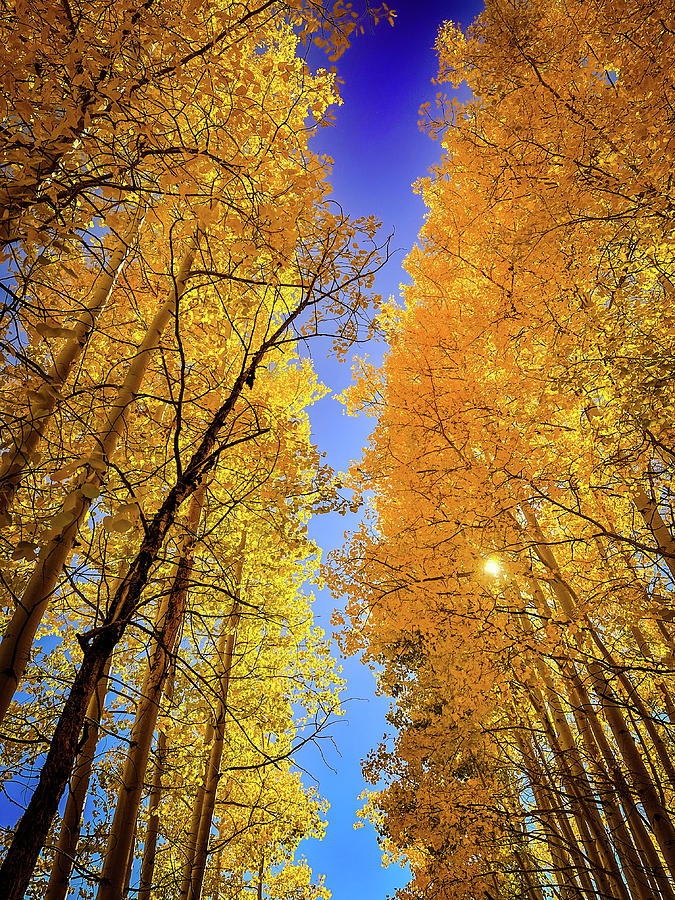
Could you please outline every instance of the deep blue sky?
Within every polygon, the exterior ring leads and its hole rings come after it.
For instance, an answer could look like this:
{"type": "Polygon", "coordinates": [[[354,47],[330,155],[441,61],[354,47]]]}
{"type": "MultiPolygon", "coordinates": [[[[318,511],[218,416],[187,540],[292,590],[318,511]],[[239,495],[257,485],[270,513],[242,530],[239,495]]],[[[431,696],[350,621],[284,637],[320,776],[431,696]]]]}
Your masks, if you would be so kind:
{"type": "MultiPolygon", "coordinates": [[[[468,24],[482,8],[481,2],[437,2],[433,0],[390,0],[398,16],[394,28],[383,22],[372,32],[358,38],[337,64],[344,104],[337,111],[337,126],[322,130],[313,148],[334,158],[333,178],[334,197],[352,217],[374,214],[383,221],[382,235],[394,233],[391,248],[401,248],[378,277],[377,291],[385,297],[399,294],[399,285],[406,277],[400,266],[415,240],[424,219],[424,203],[412,190],[411,184],[439,159],[440,146],[418,130],[418,109],[425,101],[433,101],[437,89],[431,82],[438,71],[434,43],[438,27],[445,19],[468,24]]],[[[375,834],[370,826],[354,831],[353,824],[360,804],[357,799],[364,786],[359,762],[383,738],[388,701],[375,697],[373,676],[355,659],[343,661],[348,684],[345,696],[355,698],[347,703],[347,714],[333,732],[340,756],[325,745],[324,750],[336,773],[329,771],[316,754],[303,754],[303,761],[320,783],[321,793],[331,801],[328,830],[323,842],[304,842],[302,849],[316,873],[323,873],[334,900],[381,900],[407,881],[406,873],[396,866],[382,870],[375,834]]],[[[314,438],[334,469],[346,470],[351,460],[359,456],[373,423],[368,419],[348,419],[334,395],[322,399],[310,412],[314,438]]],[[[336,515],[314,519],[311,536],[327,551],[342,544],[346,520],[336,515]]],[[[349,383],[350,367],[321,358],[315,347],[313,354],[319,377],[336,395],[349,383]]],[[[325,591],[318,597],[317,619],[330,632],[330,616],[336,601],[325,591]]],[[[383,347],[376,346],[359,350],[379,362],[383,347]]]]}

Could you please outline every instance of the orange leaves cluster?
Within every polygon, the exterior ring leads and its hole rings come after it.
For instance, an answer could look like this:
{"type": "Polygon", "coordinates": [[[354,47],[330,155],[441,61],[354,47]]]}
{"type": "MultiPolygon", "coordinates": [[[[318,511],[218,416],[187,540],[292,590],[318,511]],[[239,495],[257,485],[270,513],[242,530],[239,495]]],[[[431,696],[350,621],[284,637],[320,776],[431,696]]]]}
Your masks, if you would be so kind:
{"type": "Polygon", "coordinates": [[[381,688],[394,699],[395,745],[381,751],[368,770],[388,785],[371,799],[374,820],[387,840],[407,856],[414,874],[409,896],[457,897],[565,895],[571,889],[638,898],[645,882],[658,897],[675,872],[671,846],[673,787],[668,760],[674,741],[671,704],[673,535],[673,404],[667,388],[672,376],[675,254],[671,218],[674,157],[669,142],[675,49],[672,26],[648,4],[523,4],[489,0],[484,13],[464,32],[449,23],[439,32],[440,80],[469,86],[473,99],[442,107],[430,130],[442,138],[443,160],[419,186],[431,211],[406,265],[413,283],[405,291],[406,308],[390,315],[391,348],[380,373],[364,369],[348,401],[377,415],[377,427],[351,482],[371,502],[368,518],[336,561],[335,588],[349,593],[346,646],[379,663],[381,688]],[[649,835],[633,819],[637,806],[648,804],[649,835]]]}

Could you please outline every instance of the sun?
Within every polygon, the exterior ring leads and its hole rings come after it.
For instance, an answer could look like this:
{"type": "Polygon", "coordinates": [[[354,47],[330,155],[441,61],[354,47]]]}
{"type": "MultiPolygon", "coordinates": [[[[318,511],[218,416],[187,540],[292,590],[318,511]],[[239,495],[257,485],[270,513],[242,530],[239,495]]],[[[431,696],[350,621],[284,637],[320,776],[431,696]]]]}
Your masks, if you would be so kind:
{"type": "Polygon", "coordinates": [[[502,570],[498,559],[492,558],[488,558],[485,562],[483,567],[485,574],[495,577],[501,574],[502,570]]]}

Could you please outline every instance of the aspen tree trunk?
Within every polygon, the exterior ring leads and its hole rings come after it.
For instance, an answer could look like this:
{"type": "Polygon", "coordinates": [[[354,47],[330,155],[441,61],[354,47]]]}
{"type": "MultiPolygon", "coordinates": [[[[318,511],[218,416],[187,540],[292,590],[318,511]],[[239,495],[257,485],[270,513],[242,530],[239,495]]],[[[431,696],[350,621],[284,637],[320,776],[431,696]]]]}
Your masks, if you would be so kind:
{"type": "Polygon", "coordinates": [[[541,782],[542,786],[548,783],[548,795],[555,796],[556,804],[549,800],[552,807],[558,811],[558,818],[570,852],[573,848],[578,857],[578,870],[580,874],[585,870],[587,874],[596,884],[598,889],[590,887],[591,897],[595,897],[598,891],[602,894],[612,890],[607,879],[594,842],[584,827],[584,814],[590,816],[590,809],[583,794],[576,788],[555,728],[550,719],[543,696],[534,685],[529,684],[532,706],[539,716],[548,744],[560,765],[562,776],[568,792],[561,798],[552,773],[542,750],[535,742],[539,768],[543,776],[541,782]],[[579,839],[574,834],[571,825],[567,820],[567,809],[579,832],[579,839]]]}
{"type": "Polygon", "coordinates": [[[264,869],[264,855],[263,855],[259,866],[258,875],[257,896],[257,900],[263,900],[263,889],[264,885],[263,881],[264,869]]]}
{"type": "MultiPolygon", "coordinates": [[[[642,487],[634,484],[631,489],[631,498],[634,505],[647,527],[653,535],[657,545],[663,556],[664,561],[673,577],[675,578],[675,541],[659,512],[657,504],[650,498],[642,487]]],[[[586,414],[590,422],[602,414],[595,406],[591,406],[586,409],[586,414]]]]}
{"type": "Polygon", "coordinates": [[[534,752],[531,729],[525,728],[522,733],[516,731],[516,737],[527,776],[540,813],[545,835],[553,863],[557,866],[562,882],[562,895],[565,900],[569,900],[581,893],[572,873],[576,874],[587,900],[593,900],[597,895],[590,878],[587,860],[578,847],[578,841],[567,818],[567,814],[562,805],[553,803],[552,795],[558,793],[550,782],[550,778],[546,778],[534,752]]]}
{"type": "MultiPolygon", "coordinates": [[[[564,763],[561,767],[567,791],[562,797],[555,787],[553,776],[546,764],[543,754],[540,752],[540,764],[545,767],[550,792],[556,794],[556,803],[554,807],[558,812],[558,819],[568,840],[570,851],[574,847],[578,870],[581,878],[584,868],[595,884],[590,897],[603,896],[626,897],[627,893],[607,845],[606,834],[602,842],[598,839],[599,832],[597,810],[583,793],[583,788],[575,783],[568,767],[564,763]],[[571,807],[570,812],[571,818],[576,825],[579,837],[575,836],[570,823],[564,815],[565,806],[571,807]],[[606,868],[604,862],[612,858],[611,869],[606,868]]],[[[560,746],[549,733],[549,743],[560,761],[560,746]]]]}
{"type": "MultiPolygon", "coordinates": [[[[87,795],[98,742],[100,721],[105,705],[111,657],[104,668],[104,672],[89,703],[86,716],[84,742],[81,749],[71,778],[70,789],[60,828],[59,838],[51,872],[45,900],[65,900],[79,840],[83,811],[87,795]]],[[[128,567],[125,561],[120,566],[119,573],[113,585],[114,594],[122,582],[128,567]]]]}
{"type": "Polygon", "coordinates": [[[577,799],[572,811],[581,835],[585,853],[594,865],[593,876],[596,881],[605,882],[610,894],[628,900],[628,894],[602,820],[595,805],[593,792],[566,717],[550,675],[541,660],[536,659],[537,667],[546,691],[546,702],[551,712],[550,718],[542,700],[533,704],[540,717],[553,751],[556,755],[570,791],[577,799]]]}
{"type": "MultiPolygon", "coordinates": [[[[618,549],[628,570],[633,576],[633,582],[640,585],[640,590],[645,604],[649,607],[651,598],[642,582],[642,577],[636,569],[630,555],[619,541],[618,549]]],[[[657,664],[657,660],[639,624],[634,624],[629,627],[632,634],[644,659],[657,664]]],[[[656,684],[657,688],[663,697],[670,724],[675,728],[675,705],[669,690],[661,678],[656,684]]],[[[672,654],[673,648],[673,643],[668,631],[664,634],[662,622],[655,616],[653,620],[665,638],[665,645],[672,654]]],[[[604,561],[608,570],[612,571],[612,564],[599,538],[597,542],[604,561]]],[[[618,533],[618,528],[608,515],[612,529],[618,533]]]]}
{"type": "MultiPolygon", "coordinates": [[[[671,726],[675,727],[675,705],[669,690],[664,681],[661,679],[655,683],[659,691],[663,696],[666,709],[671,726]]],[[[637,624],[631,627],[631,632],[644,658],[656,663],[656,660],[646,640],[642,631],[637,624]]]]}
{"type": "Polygon", "coordinates": [[[634,787],[649,821],[671,875],[675,880],[675,829],[660,799],[626,722],[622,714],[616,698],[599,664],[590,660],[586,666],[593,681],[594,688],[601,701],[602,709],[627,768],[634,787]]]}
{"type": "Polygon", "coordinates": [[[634,686],[620,665],[616,661],[593,626],[588,621],[588,628],[593,640],[612,669],[616,674],[618,679],[644,726],[653,744],[667,778],[672,788],[675,789],[675,769],[669,755],[668,750],[663,740],[657,731],[652,718],[634,686]]]}
{"type": "MultiPolygon", "coordinates": [[[[229,632],[224,656],[220,688],[220,699],[217,718],[214,727],[214,737],[209,759],[194,858],[188,900],[199,900],[205,871],[209,838],[220,774],[220,768],[223,751],[229,687],[237,630],[241,614],[241,604],[237,598],[230,615],[229,632]]],[[[243,559],[239,566],[238,579],[240,585],[243,559]]]]}
{"type": "MultiPolygon", "coordinates": [[[[213,739],[215,730],[215,722],[209,722],[205,732],[204,745],[207,750],[204,766],[204,773],[198,788],[193,805],[185,857],[182,868],[180,894],[180,900],[186,900],[190,895],[193,872],[201,819],[209,775],[211,754],[209,748],[213,739]]],[[[245,532],[242,537],[239,549],[239,558],[235,572],[236,590],[238,596],[241,585],[246,537],[245,532]]],[[[230,629],[223,629],[218,642],[217,655],[219,660],[224,660],[229,636],[230,629]]],[[[222,697],[222,672],[221,672],[219,693],[222,697]]]]}
{"type": "MultiPolygon", "coordinates": [[[[672,877],[675,878],[675,828],[661,802],[656,789],[633,738],[616,698],[599,664],[590,658],[586,666],[601,703],[602,710],[616,741],[619,750],[628,770],[631,780],[646,814],[672,877]]],[[[551,549],[546,544],[543,534],[529,503],[520,503],[529,525],[533,528],[536,541],[535,548],[541,560],[553,575],[552,586],[564,613],[573,621],[575,617],[575,599],[571,589],[563,580],[551,549]]]]}
{"type": "MultiPolygon", "coordinates": [[[[155,861],[160,819],[159,810],[162,797],[162,781],[166,759],[167,749],[167,734],[163,728],[159,733],[152,780],[151,792],[149,802],[150,815],[146,830],[139,883],[138,900],[150,900],[150,896],[153,882],[155,861]]],[[[174,688],[175,662],[166,681],[165,695],[168,705],[173,701],[174,688]]]]}
{"type": "MultiPolygon", "coordinates": [[[[543,796],[542,778],[533,758],[530,745],[529,752],[526,748],[524,737],[516,730],[516,740],[518,744],[524,771],[527,777],[536,805],[535,815],[543,832],[555,871],[561,880],[561,893],[563,900],[570,900],[580,894],[579,888],[574,882],[572,872],[579,868],[573,865],[561,838],[560,831],[555,822],[554,815],[549,804],[543,796]]],[[[586,897],[590,898],[593,892],[591,883],[589,879],[587,886],[586,897]]]]}
{"type": "MultiPolygon", "coordinates": [[[[222,870],[222,843],[218,847],[216,857],[216,861],[214,883],[214,887],[212,895],[212,900],[219,900],[220,894],[220,885],[222,870]]],[[[219,834],[222,840],[222,830],[219,834]]]]}
{"type": "Polygon", "coordinates": [[[585,688],[577,672],[572,670],[572,690],[577,696],[577,701],[586,718],[592,732],[596,744],[611,776],[612,783],[620,797],[625,816],[637,846],[644,861],[644,869],[653,876],[661,896],[667,900],[675,900],[675,893],[672,888],[670,880],[663,869],[659,856],[644,825],[642,817],[636,806],[631,792],[585,688]]]}
{"type": "Polygon", "coordinates": [[[652,533],[659,548],[663,554],[663,559],[671,574],[675,579],[675,541],[659,512],[657,505],[640,486],[633,488],[633,502],[647,527],[652,533]]]}
{"type": "Polygon", "coordinates": [[[520,873],[525,881],[528,895],[530,897],[534,900],[544,900],[543,893],[539,885],[534,882],[533,881],[530,875],[530,870],[528,865],[518,850],[514,850],[514,855],[519,867],[520,873]]]}
{"type": "Polygon", "coordinates": [[[31,415],[28,421],[23,422],[16,446],[6,453],[0,463],[0,520],[6,517],[25,469],[36,450],[51,419],[59,397],[59,389],[67,380],[91,336],[99,316],[109,299],[138,233],[143,217],[143,209],[138,206],[126,235],[118,240],[117,246],[93,284],[91,299],[77,321],[72,338],[68,339],[47,372],[47,378],[36,391],[37,399],[31,406],[31,415]]]}
{"type": "MultiPolygon", "coordinates": [[[[578,697],[571,705],[576,706],[582,710],[585,717],[585,722],[589,724],[600,752],[611,772],[613,786],[618,791],[628,821],[637,844],[646,862],[646,869],[650,870],[661,890],[663,897],[672,898],[673,894],[670,884],[633,800],[630,790],[607,739],[583,684],[571,661],[566,669],[569,690],[578,697]]],[[[542,591],[538,586],[536,579],[532,579],[533,594],[537,602],[541,615],[551,617],[551,610],[542,591]]],[[[557,593],[566,614],[573,618],[575,614],[572,597],[557,584],[557,593]]],[[[558,570],[551,553],[550,571],[558,570]]],[[[544,549],[540,547],[537,551],[542,555],[544,549]]]]}
{"type": "Polygon", "coordinates": [[[128,897],[135,858],[135,847],[137,838],[138,824],[138,819],[135,820],[133,829],[129,853],[127,861],[122,896],[122,900],[124,900],[128,897]]]}
{"type": "MultiPolygon", "coordinates": [[[[76,758],[78,739],[85,717],[87,705],[108,658],[123,636],[139,605],[150,571],[183,502],[193,494],[205,477],[216,465],[223,446],[217,446],[218,437],[231,415],[246,385],[252,382],[262,361],[309,306],[313,296],[311,288],[282,322],[247,358],[247,365],[240,370],[227,397],[213,417],[199,445],[148,525],[140,547],[123,582],[112,601],[102,625],[84,638],[82,660],[56,725],[44,763],[29,803],[15,830],[13,838],[0,868],[0,895],[6,900],[22,900],[27,888],[76,758]]],[[[254,430],[245,440],[264,434],[268,429],[254,430]]]]}
{"type": "Polygon", "coordinates": [[[178,299],[184,291],[196,249],[195,241],[189,246],[167,300],[156,315],[130,364],[126,377],[116,399],[108,410],[105,425],[97,436],[93,453],[97,460],[83,481],[70,495],[74,502],[71,512],[73,519],[42,547],[32,575],[24,593],[16,608],[0,645],[0,722],[2,722],[28,662],[34,638],[50,598],[56,590],[58,580],[71,553],[78,531],[90,507],[91,499],[82,492],[84,485],[99,487],[108,464],[117,446],[127,413],[139,389],[152,354],[164,329],[175,311],[178,299]]]}
{"type": "Polygon", "coordinates": [[[615,801],[617,789],[598,755],[583,709],[574,702],[574,696],[569,696],[576,725],[585,748],[597,794],[605,814],[613,844],[631,896],[643,900],[652,900],[653,894],[645,883],[646,874],[641,864],[639,855],[623,819],[622,811],[615,801]]]}
{"type": "MultiPolygon", "coordinates": [[[[606,741],[606,753],[597,746],[614,776],[610,779],[606,769],[601,769],[601,763],[595,750],[595,734],[594,721],[598,726],[604,740],[604,733],[598,721],[591,703],[572,662],[561,660],[560,664],[568,700],[589,758],[593,767],[598,769],[617,795],[621,796],[621,783],[626,783],[606,741]],[[589,731],[589,726],[594,733],[593,738],[589,731]]],[[[620,811],[610,802],[605,790],[598,790],[597,794],[601,802],[610,826],[610,833],[615,836],[614,844],[632,893],[639,897],[642,889],[641,882],[645,870],[634,855],[635,845],[626,830],[620,811]],[[637,884],[632,873],[633,869],[638,871],[637,884]],[[621,859],[628,855],[626,865],[621,859]]],[[[538,586],[536,579],[532,579],[533,594],[537,603],[539,612],[544,617],[552,617],[552,611],[543,592],[538,586]]],[[[653,853],[650,859],[653,863],[654,872],[663,874],[657,854],[653,853]]],[[[573,616],[575,611],[571,608],[572,598],[568,597],[569,608],[565,607],[567,615],[573,616]]],[[[641,830],[647,839],[647,843],[653,851],[651,844],[638,815],[641,830]]],[[[666,882],[666,891],[663,896],[673,896],[666,882]]],[[[628,790],[626,792],[629,803],[634,804],[628,790]]],[[[631,811],[627,810],[628,821],[632,821],[631,811]]],[[[643,842],[636,837],[637,844],[640,848],[643,842]]]]}
{"type": "Polygon", "coordinates": [[[203,484],[192,498],[187,520],[188,541],[177,567],[171,590],[161,603],[157,618],[156,633],[131,735],[116,807],[106,850],[97,898],[101,900],[122,900],[126,865],[132,848],[131,837],[138,813],[150,751],[164,688],[171,664],[171,659],[183,618],[194,557],[194,552],[206,488],[203,484]]]}
{"type": "Polygon", "coordinates": [[[159,734],[155,761],[150,799],[151,814],[147,825],[142,859],[138,900],[150,900],[150,896],[153,882],[157,843],[159,831],[159,807],[162,795],[162,779],[167,746],[167,736],[163,729],[159,734]]]}
{"type": "MultiPolygon", "coordinates": [[[[208,778],[211,743],[214,731],[213,723],[209,722],[206,728],[204,738],[204,745],[206,752],[203,767],[203,775],[198,787],[192,809],[191,818],[187,835],[187,844],[181,872],[181,883],[179,895],[180,900],[184,900],[189,896],[198,835],[203,806],[206,782],[208,778]]],[[[225,650],[226,636],[224,631],[219,642],[218,653],[221,657],[225,650]]]]}
{"type": "MultiPolygon", "coordinates": [[[[579,806],[585,813],[589,829],[593,837],[594,848],[585,844],[586,854],[593,860],[597,852],[598,871],[594,878],[604,879],[604,872],[612,880],[614,892],[628,900],[628,893],[616,858],[605,828],[594,801],[595,793],[592,788],[550,672],[542,660],[536,655],[534,662],[545,690],[546,702],[539,692],[539,700],[533,703],[549,736],[552,748],[558,757],[572,792],[577,795],[579,806]],[[547,705],[552,715],[550,719],[545,706],[547,705]]],[[[525,613],[520,619],[521,625],[527,633],[532,634],[532,624],[525,613]]],[[[581,835],[585,824],[574,809],[574,813],[581,835]]],[[[539,611],[545,615],[548,608],[539,611]]]]}
{"type": "MultiPolygon", "coordinates": [[[[566,838],[568,851],[575,863],[580,876],[580,880],[593,900],[599,896],[615,896],[611,884],[602,867],[593,838],[589,831],[584,818],[574,804],[584,808],[585,804],[579,804],[579,795],[573,788],[563,794],[556,786],[554,777],[542,748],[536,745],[541,772],[543,773],[542,782],[546,787],[546,793],[550,807],[554,810],[561,827],[561,834],[566,838]],[[578,836],[574,832],[572,821],[576,825],[578,836]]],[[[551,743],[549,735],[549,747],[551,743]]]]}
{"type": "Polygon", "coordinates": [[[91,699],[87,710],[86,737],[72,775],[69,792],[47,890],[44,900],[65,900],[68,888],[80,834],[83,810],[88,791],[92,768],[97,748],[100,720],[105,704],[105,696],[107,692],[110,661],[109,659],[102,676],[91,699]]]}
{"type": "MultiPolygon", "coordinates": [[[[605,872],[602,867],[602,861],[597,851],[597,845],[587,820],[580,816],[576,818],[577,826],[581,836],[582,842],[593,864],[593,877],[598,887],[598,892],[601,896],[614,898],[616,895],[613,886],[615,879],[607,877],[608,873],[605,872]]],[[[627,893],[625,886],[622,893],[627,893]]]]}
{"type": "Polygon", "coordinates": [[[656,617],[654,620],[663,637],[665,645],[673,656],[675,659],[675,642],[670,632],[663,621],[656,617]]]}
{"type": "MultiPolygon", "coordinates": [[[[645,605],[656,604],[661,614],[654,610],[652,614],[652,620],[662,636],[664,645],[672,657],[675,653],[675,642],[664,622],[662,617],[668,615],[672,616],[672,605],[667,598],[649,594],[642,580],[642,576],[636,568],[631,557],[622,543],[618,541],[618,548],[627,569],[632,573],[634,582],[640,585],[641,591],[645,605]]],[[[656,660],[639,626],[635,625],[630,627],[643,655],[646,659],[656,660]]],[[[675,705],[670,694],[666,691],[665,699],[671,723],[675,725],[675,705]]],[[[611,524],[614,531],[619,532],[613,521],[611,524]]],[[[669,662],[669,667],[672,667],[672,658],[669,662]]],[[[611,568],[608,560],[607,562],[608,568],[611,568]]]]}

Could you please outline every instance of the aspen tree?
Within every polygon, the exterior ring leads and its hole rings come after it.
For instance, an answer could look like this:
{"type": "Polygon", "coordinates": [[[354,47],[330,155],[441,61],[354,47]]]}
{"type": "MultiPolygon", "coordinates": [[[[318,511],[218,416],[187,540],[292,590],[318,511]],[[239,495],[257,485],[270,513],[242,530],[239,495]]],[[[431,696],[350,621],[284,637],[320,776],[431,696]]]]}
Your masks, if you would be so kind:
{"type": "MultiPolygon", "coordinates": [[[[673,897],[673,891],[651,839],[643,823],[638,809],[632,797],[624,776],[598,719],[597,715],[581,682],[575,672],[574,684],[578,698],[578,708],[583,714],[583,718],[580,722],[580,728],[584,728],[586,734],[589,726],[593,734],[594,742],[607,766],[608,779],[612,789],[616,790],[619,795],[625,816],[635,840],[637,850],[644,858],[644,868],[648,876],[652,876],[658,886],[657,890],[665,897],[673,897]]],[[[589,746],[589,757],[598,758],[589,746]]],[[[640,867],[636,867],[636,871],[640,872],[640,867]]],[[[630,864],[635,867],[635,860],[630,864]]]]}
{"type": "Polygon", "coordinates": [[[532,744],[531,729],[516,730],[516,737],[537,807],[537,814],[543,827],[552,862],[557,872],[561,873],[562,884],[561,893],[562,897],[573,896],[582,888],[587,897],[593,896],[594,892],[586,860],[578,850],[578,845],[564,809],[557,804],[552,795],[552,787],[548,784],[534,752],[532,744]]]}
{"type": "MultiPolygon", "coordinates": [[[[109,854],[99,840],[108,818],[98,819],[79,855],[105,867],[101,891],[129,892],[145,777],[166,671],[160,665],[149,682],[135,681],[148,642],[153,663],[173,655],[180,690],[210,664],[192,633],[172,644],[186,607],[190,627],[218,615],[222,584],[209,573],[210,593],[193,577],[186,589],[170,592],[164,619],[152,620],[173,566],[181,567],[181,516],[210,478],[219,505],[195,552],[232,536],[226,522],[239,505],[256,509],[259,522],[278,535],[278,564],[297,553],[297,565],[279,594],[286,606],[307,610],[295,595],[308,547],[302,529],[313,503],[331,504],[330,477],[310,451],[303,407],[315,390],[310,368],[293,357],[294,343],[330,331],[342,355],[368,320],[366,293],[381,262],[374,218],[352,223],[329,205],[326,166],[306,144],[337,98],[333,76],[323,68],[313,74],[296,52],[299,40],[317,39],[334,57],[344,50],[359,21],[352,8],[304,2],[243,7],[229,2],[105,7],[37,1],[7,13],[1,59],[3,122],[0,242],[7,266],[2,325],[6,365],[2,404],[21,403],[1,435],[11,454],[6,473],[14,508],[1,536],[13,558],[1,574],[9,599],[20,598],[0,649],[5,713],[21,679],[8,719],[8,739],[21,747],[21,727],[30,727],[43,664],[51,664],[44,690],[54,731],[38,735],[41,776],[10,841],[0,872],[0,894],[17,898],[42,887],[50,857],[45,853],[63,790],[80,772],[73,771],[81,746],[89,706],[109,667],[117,691],[92,793],[95,807],[110,792],[109,770],[121,756],[135,696],[147,714],[131,733],[137,768],[122,779],[130,789],[114,811],[109,854]],[[116,238],[143,209],[146,216],[118,273],[116,238]],[[30,404],[45,383],[61,378],[61,398],[30,404]],[[163,306],[152,308],[168,270],[173,287],[163,306]],[[46,456],[24,465],[28,443],[37,441],[46,456]],[[109,572],[122,560],[129,570],[115,588],[109,572]]],[[[292,684],[284,652],[263,648],[283,669],[274,675],[273,727],[285,749],[279,763],[304,814],[298,833],[278,829],[265,838],[265,885],[273,891],[273,867],[289,861],[288,875],[277,879],[280,893],[306,889],[309,896],[323,896],[305,868],[289,864],[302,833],[319,833],[317,800],[288,777],[297,729],[290,698],[301,696],[319,728],[334,702],[335,678],[321,642],[287,612],[306,644],[289,669],[302,675],[283,700],[280,684],[292,684]],[[318,679],[312,689],[301,684],[307,672],[318,679]]],[[[166,885],[173,824],[161,815],[176,799],[168,792],[161,800],[156,828],[162,856],[152,875],[166,885]]],[[[250,848],[240,870],[257,872],[262,857],[250,848]]],[[[182,738],[187,745],[202,724],[187,716],[182,738]]],[[[252,752],[251,767],[271,765],[267,754],[252,752]]],[[[220,806],[214,793],[206,836],[220,806]]],[[[90,870],[76,859],[78,877],[90,878],[90,870]]],[[[83,778],[77,788],[78,804],[87,790],[83,778]]],[[[198,876],[211,885],[213,870],[198,876]]]]}
{"type": "MultiPolygon", "coordinates": [[[[138,892],[139,900],[149,900],[152,888],[160,820],[159,809],[162,797],[162,780],[164,773],[167,750],[167,732],[161,728],[157,740],[149,800],[150,816],[148,820],[145,833],[138,892]]],[[[173,699],[173,685],[175,673],[173,666],[168,676],[165,697],[168,703],[173,699]]]]}
{"type": "MultiPolygon", "coordinates": [[[[218,713],[213,726],[213,736],[207,768],[205,774],[198,828],[195,841],[194,860],[191,868],[189,889],[187,893],[188,900],[200,900],[209,839],[219,781],[227,714],[228,710],[227,703],[231,673],[233,665],[237,631],[241,614],[241,603],[236,599],[228,623],[228,635],[223,656],[218,713]]],[[[241,573],[237,582],[241,583],[241,573]]]]}
{"type": "Polygon", "coordinates": [[[46,895],[46,900],[64,900],[67,894],[74,860],[76,856],[82,817],[98,742],[100,717],[104,706],[108,683],[108,671],[106,668],[89,703],[85,725],[86,731],[86,739],[80,751],[72,774],[65,811],[60,826],[59,836],[46,895]]]}
{"type": "Polygon", "coordinates": [[[171,276],[172,282],[167,299],[157,312],[143,340],[133,356],[119,394],[108,410],[103,428],[96,436],[90,450],[85,476],[68,497],[66,523],[57,529],[57,534],[42,547],[31,578],[0,643],[0,722],[4,717],[27,664],[33,640],[47,605],[76,539],[78,531],[100,486],[110,461],[114,454],[124,427],[125,417],[139,390],[152,353],[176,308],[177,303],[185,290],[197,245],[193,243],[187,249],[176,277],[171,276]]]}
{"type": "Polygon", "coordinates": [[[137,819],[148,761],[161,701],[184,612],[206,490],[206,485],[202,485],[192,496],[186,524],[187,538],[170,587],[159,609],[154,641],[130,739],[129,751],[126,758],[114,817],[104,858],[104,864],[100,878],[99,899],[122,898],[124,891],[124,881],[133,846],[130,842],[137,819]]]}
{"type": "MultiPolygon", "coordinates": [[[[659,798],[658,793],[639,752],[614,694],[600,665],[591,658],[586,665],[600,699],[603,711],[628,769],[632,781],[651,824],[673,878],[675,878],[675,858],[672,853],[675,848],[675,832],[671,821],[659,798]]],[[[574,601],[568,587],[563,584],[557,562],[529,504],[523,503],[521,507],[535,535],[537,553],[551,573],[554,591],[560,601],[564,612],[571,617],[575,617],[574,601]]]]}
{"type": "Polygon", "coordinates": [[[647,4],[628,7],[599,2],[582,17],[572,7],[488,1],[484,14],[464,32],[448,22],[439,32],[440,79],[456,86],[465,80],[474,99],[440,105],[426,120],[445,152],[437,169],[419,185],[430,211],[407,265],[406,310],[389,308],[381,319],[392,345],[380,372],[365,364],[347,402],[378,417],[377,427],[349,483],[362,495],[373,496],[369,517],[332,568],[335,588],[349,593],[347,646],[382,666],[380,684],[397,702],[393,720],[399,730],[394,754],[380,753],[371,769],[387,781],[370,806],[386,834],[412,866],[412,891],[423,891],[434,877],[450,897],[481,896],[487,871],[496,872],[503,896],[518,896],[519,834],[526,844],[543,838],[539,886],[562,896],[671,896],[672,731],[668,723],[671,672],[658,660],[672,640],[666,623],[672,613],[672,408],[664,393],[672,347],[672,233],[663,216],[672,178],[672,147],[651,135],[668,129],[666,109],[674,47],[670,25],[647,4]],[[467,865],[458,852],[441,855],[424,819],[424,780],[409,777],[420,768],[435,780],[437,800],[462,811],[463,824],[447,815],[446,841],[477,844],[485,832],[464,808],[469,772],[449,773],[444,755],[427,753],[424,733],[447,743],[454,728],[486,750],[472,802],[486,813],[517,809],[513,843],[506,849],[496,827],[467,865]],[[413,716],[432,677],[440,709],[419,722],[413,716]],[[416,632],[427,656],[414,664],[400,648],[416,632]],[[522,786],[510,806],[504,799],[504,782],[522,786]],[[532,729],[532,751],[514,735],[532,729]]]}
{"type": "MultiPolygon", "coordinates": [[[[191,815],[186,835],[187,840],[184,849],[181,869],[180,894],[181,898],[189,896],[191,889],[195,858],[204,803],[204,797],[210,769],[211,754],[210,750],[214,734],[214,727],[213,722],[209,721],[204,734],[204,751],[202,765],[203,773],[192,804],[191,815]]],[[[229,635],[224,631],[218,646],[218,655],[221,659],[225,651],[229,635]]]]}
{"type": "Polygon", "coordinates": [[[16,443],[4,456],[0,470],[0,518],[6,517],[22,473],[37,449],[57,402],[60,388],[68,379],[96,325],[98,316],[108,300],[136,239],[142,215],[142,208],[138,207],[128,232],[117,239],[117,246],[92,285],[91,298],[83,311],[79,312],[73,333],[54,361],[43,382],[38,384],[35,390],[36,408],[34,418],[22,423],[16,443]]]}

